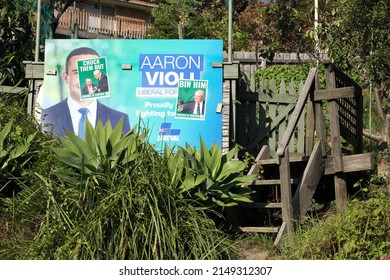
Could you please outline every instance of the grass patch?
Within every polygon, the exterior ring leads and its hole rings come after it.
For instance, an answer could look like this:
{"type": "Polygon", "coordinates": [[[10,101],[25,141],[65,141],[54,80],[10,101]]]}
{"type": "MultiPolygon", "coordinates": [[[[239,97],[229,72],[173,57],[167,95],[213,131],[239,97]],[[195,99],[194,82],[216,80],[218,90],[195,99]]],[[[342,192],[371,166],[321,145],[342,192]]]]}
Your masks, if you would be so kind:
{"type": "Polygon", "coordinates": [[[388,210],[390,206],[390,185],[387,184],[380,187],[376,186],[371,186],[371,191],[366,200],[352,200],[349,204],[349,209],[345,212],[335,212],[329,215],[327,219],[309,219],[296,230],[291,244],[285,244],[281,247],[280,254],[280,259],[289,259],[294,260],[298,259],[317,260],[340,260],[344,259],[355,260],[379,260],[380,258],[390,256],[390,215],[388,210]]]}

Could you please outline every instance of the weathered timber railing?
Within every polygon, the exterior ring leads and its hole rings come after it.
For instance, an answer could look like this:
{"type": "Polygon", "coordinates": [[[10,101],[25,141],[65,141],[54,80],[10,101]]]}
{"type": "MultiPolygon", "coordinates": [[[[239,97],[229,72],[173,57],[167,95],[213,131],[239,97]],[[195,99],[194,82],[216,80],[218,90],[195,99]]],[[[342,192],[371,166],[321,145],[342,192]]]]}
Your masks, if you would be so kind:
{"type": "Polygon", "coordinates": [[[356,154],[362,152],[363,146],[363,101],[362,90],[359,85],[346,75],[339,69],[335,65],[327,64],[326,67],[327,83],[333,83],[336,88],[342,88],[349,89],[349,98],[345,93],[339,98],[335,100],[337,106],[339,117],[340,133],[344,140],[353,147],[353,151],[349,152],[356,154]]]}
{"type": "MultiPolygon", "coordinates": [[[[330,136],[331,155],[325,162],[325,174],[334,174],[336,205],[339,210],[346,210],[347,206],[348,197],[346,177],[347,172],[372,169],[373,165],[372,155],[368,154],[358,154],[362,152],[363,130],[363,107],[362,92],[361,88],[346,75],[335,66],[331,64],[326,64],[326,90],[316,90],[314,96],[317,108],[322,107],[322,101],[327,101],[328,105],[330,136]],[[342,140],[346,141],[352,148],[352,151],[346,149],[346,145],[342,145],[342,140]]],[[[324,127],[319,131],[325,131],[324,127]]],[[[327,137],[324,134],[321,138],[327,137]]]]}
{"type": "MultiPolygon", "coordinates": [[[[239,140],[247,145],[242,146],[249,151],[256,151],[259,145],[260,149],[255,161],[248,173],[257,174],[258,178],[248,185],[254,190],[258,190],[262,197],[257,196],[258,200],[250,206],[254,208],[279,207],[282,211],[282,223],[278,229],[278,235],[275,241],[276,245],[285,232],[290,239],[294,227],[293,222],[303,218],[310,206],[314,194],[322,176],[327,175],[333,175],[336,205],[339,210],[346,210],[348,198],[346,179],[348,173],[374,169],[372,153],[359,154],[362,150],[363,122],[362,92],[361,88],[335,66],[330,64],[325,64],[326,89],[319,89],[318,68],[311,68],[304,85],[299,89],[299,96],[286,94],[282,89],[283,94],[279,95],[272,91],[267,91],[258,93],[247,91],[239,94],[238,110],[245,118],[238,119],[237,127],[241,127],[239,140]],[[280,198],[275,204],[269,196],[263,192],[264,186],[271,186],[270,190],[277,190],[280,184],[280,198]],[[301,172],[294,163],[305,163],[301,172]],[[277,114],[272,113],[273,107],[277,107],[277,114]],[[268,201],[261,201],[263,196],[268,201]],[[298,141],[296,135],[301,135],[298,141]]],[[[243,231],[266,232],[264,227],[248,227],[241,227],[243,231]]],[[[269,229],[275,228],[270,224],[269,229]]]]}
{"type": "Polygon", "coordinates": [[[152,27],[153,25],[141,21],[131,20],[119,17],[106,16],[77,10],[69,9],[60,18],[57,31],[66,30],[70,30],[74,28],[73,23],[77,23],[77,31],[100,34],[121,38],[140,39],[144,38],[148,29],[152,27]]]}
{"type": "Polygon", "coordinates": [[[286,130],[283,135],[276,152],[277,158],[279,165],[280,181],[282,208],[282,215],[283,223],[285,223],[288,236],[291,236],[293,229],[293,220],[294,214],[292,200],[292,196],[290,164],[288,147],[294,131],[303,112],[307,101],[310,94],[314,92],[316,83],[315,80],[317,73],[317,68],[312,68],[309,73],[304,86],[300,93],[299,98],[290,119],[286,130]]]}
{"type": "Polygon", "coordinates": [[[276,153],[279,158],[283,156],[286,152],[286,148],[287,148],[293,135],[293,133],[298,124],[299,119],[303,112],[310,93],[314,92],[315,83],[315,78],[317,74],[317,68],[312,68],[309,73],[304,86],[300,93],[299,98],[295,106],[287,127],[286,131],[284,132],[276,153]]]}

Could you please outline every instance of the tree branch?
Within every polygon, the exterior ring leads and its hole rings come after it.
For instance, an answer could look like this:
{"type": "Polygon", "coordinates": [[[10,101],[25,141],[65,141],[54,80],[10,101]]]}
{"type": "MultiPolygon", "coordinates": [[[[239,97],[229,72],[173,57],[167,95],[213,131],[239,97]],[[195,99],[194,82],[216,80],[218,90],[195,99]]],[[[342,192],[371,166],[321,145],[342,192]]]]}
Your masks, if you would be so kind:
{"type": "Polygon", "coordinates": [[[52,31],[52,35],[54,35],[58,25],[60,19],[62,15],[73,3],[74,2],[84,2],[87,0],[66,0],[64,4],[61,3],[64,1],[58,0],[51,0],[50,3],[54,9],[55,11],[56,9],[58,13],[54,20],[51,24],[52,31]]]}
{"type": "Polygon", "coordinates": [[[378,86],[374,84],[373,86],[373,90],[376,103],[377,111],[379,117],[383,124],[386,120],[385,113],[382,106],[382,93],[378,86]]]}
{"type": "Polygon", "coordinates": [[[385,140],[381,135],[377,134],[373,134],[369,133],[367,129],[364,129],[363,132],[363,136],[364,136],[378,143],[379,144],[383,142],[385,142],[385,140]]]}

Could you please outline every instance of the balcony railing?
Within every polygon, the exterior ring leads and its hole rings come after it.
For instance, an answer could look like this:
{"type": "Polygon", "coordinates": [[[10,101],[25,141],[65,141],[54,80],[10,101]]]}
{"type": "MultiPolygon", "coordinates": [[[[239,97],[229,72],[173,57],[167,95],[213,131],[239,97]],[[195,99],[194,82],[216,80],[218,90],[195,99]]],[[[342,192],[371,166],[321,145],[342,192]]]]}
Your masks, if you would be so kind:
{"type": "Polygon", "coordinates": [[[152,24],[148,24],[140,21],[126,19],[124,18],[107,16],[81,11],[67,10],[61,17],[59,21],[58,29],[65,30],[69,30],[74,29],[73,22],[77,23],[78,31],[84,31],[84,32],[100,34],[114,37],[136,39],[144,39],[147,30],[153,26],[152,24]]]}

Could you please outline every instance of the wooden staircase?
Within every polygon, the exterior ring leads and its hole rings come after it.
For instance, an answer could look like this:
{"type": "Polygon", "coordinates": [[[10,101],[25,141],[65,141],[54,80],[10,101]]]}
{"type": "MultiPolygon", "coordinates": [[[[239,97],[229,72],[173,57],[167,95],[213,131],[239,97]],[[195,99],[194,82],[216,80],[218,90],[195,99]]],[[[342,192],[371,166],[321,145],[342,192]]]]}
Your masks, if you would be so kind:
{"type": "Polygon", "coordinates": [[[282,176],[287,170],[280,170],[280,166],[277,158],[271,158],[269,146],[263,146],[248,174],[258,174],[259,177],[246,186],[254,191],[253,203],[242,204],[239,206],[260,210],[258,211],[266,210],[279,218],[272,221],[268,220],[257,221],[254,219],[256,225],[248,226],[241,226],[240,230],[244,232],[278,233],[274,243],[277,245],[293,219],[299,219],[299,215],[304,215],[307,210],[310,206],[316,187],[323,173],[324,167],[321,152],[317,143],[311,157],[305,156],[294,156],[289,159],[291,172],[290,176],[282,176]],[[291,201],[293,208],[298,210],[292,212],[293,216],[287,215],[283,215],[283,208],[290,208],[288,204],[282,205],[287,201],[291,201]],[[282,184],[283,177],[290,177],[286,186],[282,184]],[[262,223],[261,227],[258,223],[262,223]]]}
{"type": "MultiPolygon", "coordinates": [[[[239,229],[244,232],[277,233],[274,244],[277,245],[286,234],[289,241],[294,229],[294,224],[305,216],[310,207],[318,184],[323,176],[333,176],[336,207],[340,210],[346,210],[347,200],[346,173],[373,169],[374,165],[372,153],[361,154],[362,149],[362,99],[361,90],[357,85],[334,66],[330,64],[326,66],[326,79],[327,89],[320,91],[318,76],[316,67],[311,69],[290,115],[276,115],[264,112],[265,108],[271,108],[269,96],[259,93],[257,97],[253,97],[246,92],[240,97],[248,99],[240,100],[249,109],[240,108],[240,112],[256,112],[255,108],[260,108],[261,116],[272,116],[279,124],[278,128],[272,120],[263,129],[269,132],[269,142],[274,144],[272,149],[269,144],[261,144],[261,148],[255,160],[248,173],[250,175],[256,174],[257,178],[244,186],[253,190],[252,203],[241,203],[240,207],[245,215],[239,222],[239,229]],[[324,102],[328,102],[329,133],[326,132],[324,102]],[[354,150],[345,152],[341,144],[342,137],[354,150]],[[271,140],[271,135],[278,129],[278,139],[271,140]],[[270,104],[254,106],[253,102],[268,102],[270,104]],[[294,139],[294,135],[304,131],[305,135],[294,139]],[[329,134],[332,141],[330,148],[326,142],[329,134]],[[294,147],[300,147],[298,153],[294,153],[294,147]],[[286,127],[284,120],[289,120],[286,127]]],[[[260,133],[259,137],[251,137],[254,141],[245,146],[251,148],[259,144],[267,133],[260,133]]],[[[283,103],[279,108],[279,112],[286,113],[286,107],[283,103]]],[[[255,125],[249,124],[247,131],[255,131],[255,125]]],[[[277,100],[285,100],[289,97],[285,94],[277,100]]]]}

